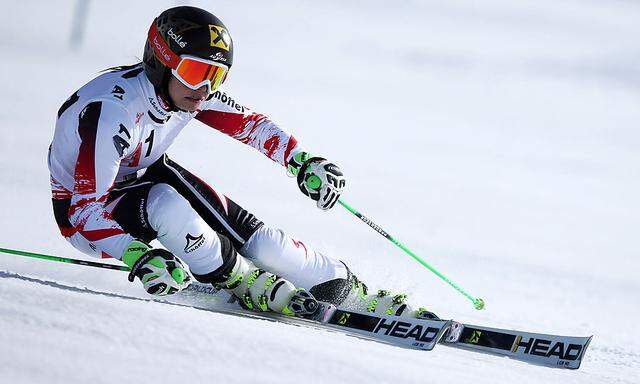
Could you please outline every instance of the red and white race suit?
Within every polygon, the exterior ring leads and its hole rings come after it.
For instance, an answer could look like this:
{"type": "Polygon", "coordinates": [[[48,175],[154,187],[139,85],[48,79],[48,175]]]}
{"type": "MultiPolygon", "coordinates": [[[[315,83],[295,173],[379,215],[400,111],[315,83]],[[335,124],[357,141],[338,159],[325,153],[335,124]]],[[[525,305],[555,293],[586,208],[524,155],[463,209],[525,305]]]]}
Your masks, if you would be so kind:
{"type": "Polygon", "coordinates": [[[107,198],[115,183],[141,176],[149,166],[161,158],[181,131],[193,118],[256,149],[272,160],[286,166],[288,160],[301,150],[295,138],[264,116],[240,104],[225,92],[218,90],[195,112],[171,111],[148,80],[141,66],[135,66],[124,70],[105,73],[92,80],[72,95],[60,108],[48,159],[54,201],[58,199],[71,199],[68,214],[69,226],[61,227],[62,234],[75,246],[86,253],[121,258],[125,248],[133,239],[113,218],[107,198]]]}

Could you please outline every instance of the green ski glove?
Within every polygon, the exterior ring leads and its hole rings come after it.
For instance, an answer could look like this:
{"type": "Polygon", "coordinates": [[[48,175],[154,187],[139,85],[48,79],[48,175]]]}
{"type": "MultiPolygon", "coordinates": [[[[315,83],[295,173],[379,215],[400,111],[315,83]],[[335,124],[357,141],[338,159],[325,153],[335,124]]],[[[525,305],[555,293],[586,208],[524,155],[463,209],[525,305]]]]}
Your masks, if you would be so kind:
{"type": "Polygon", "coordinates": [[[133,282],[134,278],[138,277],[142,283],[145,290],[150,294],[160,296],[172,294],[180,291],[187,287],[191,281],[191,277],[181,260],[166,250],[160,248],[156,249],[152,248],[147,244],[138,240],[134,240],[129,245],[121,260],[131,268],[128,278],[129,281],[133,282]]]}
{"type": "Polygon", "coordinates": [[[321,157],[313,157],[309,154],[305,152],[299,152],[288,162],[288,171],[292,174],[297,176],[297,181],[300,191],[316,202],[319,209],[326,210],[331,208],[335,205],[344,189],[346,182],[342,172],[338,166],[321,157]]]}

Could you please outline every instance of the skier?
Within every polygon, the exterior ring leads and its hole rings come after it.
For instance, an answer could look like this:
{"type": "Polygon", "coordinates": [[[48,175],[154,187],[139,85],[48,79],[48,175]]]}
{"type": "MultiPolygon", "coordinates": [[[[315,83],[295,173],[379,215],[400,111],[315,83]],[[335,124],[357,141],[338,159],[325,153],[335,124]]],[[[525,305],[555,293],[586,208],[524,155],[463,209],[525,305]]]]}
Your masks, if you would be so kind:
{"type": "Polygon", "coordinates": [[[143,61],[136,65],[111,68],[79,89],[61,106],[48,156],[55,218],[62,234],[75,248],[91,256],[118,258],[130,267],[129,281],[138,278],[147,292],[156,295],[172,294],[185,288],[191,281],[183,261],[196,280],[230,290],[246,308],[264,311],[270,310],[290,315],[304,315],[312,311],[316,299],[366,310],[401,315],[426,316],[427,310],[414,311],[405,302],[406,295],[391,295],[386,290],[372,296],[344,263],[314,250],[310,245],[292,238],[281,230],[267,226],[252,214],[171,159],[165,153],[176,137],[193,118],[256,149],[295,175],[299,189],[324,210],[333,208],[345,186],[345,179],[339,167],[324,158],[311,155],[290,135],[265,116],[250,110],[220,89],[233,63],[233,43],[227,28],[216,16],[199,8],[182,6],[165,10],[151,24],[144,50],[143,61]],[[151,247],[150,242],[156,238],[166,249],[151,247]]]}

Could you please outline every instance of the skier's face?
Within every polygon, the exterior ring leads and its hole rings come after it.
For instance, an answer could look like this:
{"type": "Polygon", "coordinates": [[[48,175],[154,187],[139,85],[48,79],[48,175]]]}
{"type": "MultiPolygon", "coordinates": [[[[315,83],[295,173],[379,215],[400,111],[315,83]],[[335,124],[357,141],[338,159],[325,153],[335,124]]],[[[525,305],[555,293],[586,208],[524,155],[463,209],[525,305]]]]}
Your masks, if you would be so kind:
{"type": "Polygon", "coordinates": [[[186,111],[192,112],[198,109],[203,101],[205,100],[208,95],[208,90],[207,86],[203,86],[196,90],[191,89],[182,84],[179,80],[172,76],[171,77],[168,86],[169,95],[176,107],[186,111]]]}

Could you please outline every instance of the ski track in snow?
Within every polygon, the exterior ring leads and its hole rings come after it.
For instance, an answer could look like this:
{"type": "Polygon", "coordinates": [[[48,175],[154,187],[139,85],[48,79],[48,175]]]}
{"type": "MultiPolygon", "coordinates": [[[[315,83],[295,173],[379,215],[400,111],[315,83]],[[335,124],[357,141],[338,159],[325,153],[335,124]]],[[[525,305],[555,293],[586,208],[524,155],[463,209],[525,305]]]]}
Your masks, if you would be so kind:
{"type": "MultiPolygon", "coordinates": [[[[640,34],[640,3],[628,1],[473,0],[414,0],[395,3],[368,1],[309,1],[202,3],[227,23],[236,44],[236,55],[228,84],[232,96],[290,129],[307,148],[340,163],[349,181],[345,199],[474,294],[486,299],[487,309],[481,312],[351,216],[337,209],[323,214],[302,196],[281,168],[247,148],[194,122],[169,150],[173,157],[272,225],[342,259],[371,287],[407,291],[415,304],[430,306],[436,313],[468,323],[576,336],[595,335],[579,371],[555,370],[439,346],[430,352],[405,350],[324,331],[153,302],[122,273],[0,255],[0,383],[83,383],[207,381],[238,383],[258,380],[262,382],[491,383],[637,383],[640,372],[638,249],[640,178],[640,53],[633,37],[640,34]]],[[[67,47],[74,1],[45,2],[29,0],[11,4],[12,17],[0,25],[2,36],[0,171],[0,199],[4,205],[0,246],[83,258],[58,235],[51,210],[46,155],[58,107],[72,92],[106,67],[136,62],[152,17],[175,2],[90,2],[85,44],[76,51],[67,47]]]]}

